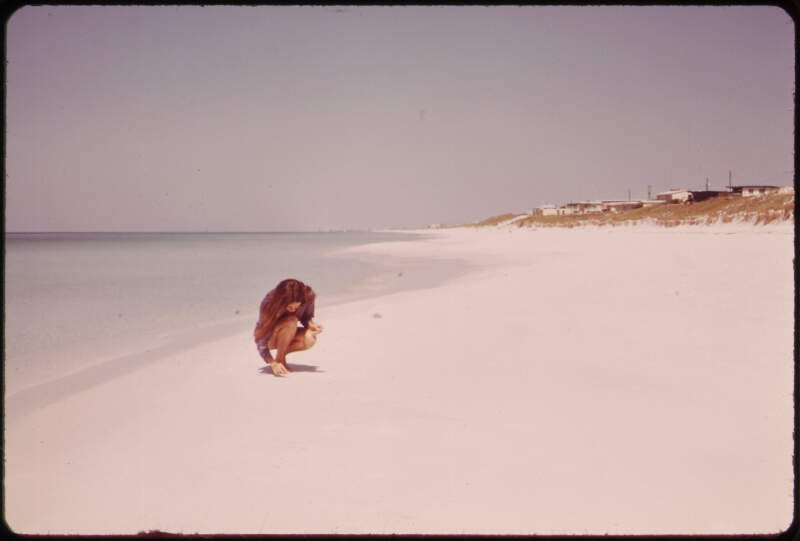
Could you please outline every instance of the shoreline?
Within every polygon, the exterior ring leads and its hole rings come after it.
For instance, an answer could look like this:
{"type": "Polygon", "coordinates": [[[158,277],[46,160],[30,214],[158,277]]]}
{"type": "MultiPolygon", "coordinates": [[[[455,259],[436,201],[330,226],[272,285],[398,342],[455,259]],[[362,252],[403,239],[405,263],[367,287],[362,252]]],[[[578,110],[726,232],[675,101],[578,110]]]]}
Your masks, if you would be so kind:
{"type": "MultiPolygon", "coordinates": [[[[134,338],[129,337],[122,343],[116,342],[112,345],[106,340],[99,342],[90,358],[75,369],[59,375],[39,378],[35,382],[18,385],[9,391],[5,377],[5,420],[12,422],[36,409],[55,403],[70,395],[107,382],[187,349],[217,341],[252,330],[257,314],[245,316],[239,315],[192,325],[185,325],[169,331],[160,330],[142,333],[134,338]]],[[[402,291],[431,288],[470,271],[463,261],[455,259],[440,261],[432,267],[423,261],[415,261],[408,258],[370,255],[369,250],[359,249],[372,243],[356,245],[354,250],[336,249],[325,255],[326,259],[334,260],[340,257],[361,259],[371,269],[367,275],[348,289],[321,297],[324,303],[317,307],[318,312],[331,307],[402,291]]],[[[410,240],[386,241],[387,245],[410,240]]]]}
{"type": "Polygon", "coordinates": [[[765,235],[716,229],[690,235],[624,230],[447,230],[426,239],[365,245],[351,251],[416,260],[464,258],[470,271],[430,288],[400,291],[325,307],[317,316],[326,329],[313,349],[288,357],[297,373],[275,379],[254,356],[249,330],[169,354],[164,359],[41,407],[6,428],[6,521],[20,533],[130,534],[150,530],[187,533],[267,534],[726,534],[775,533],[789,526],[792,515],[793,240],[784,229],[765,235]],[[766,261],[753,288],[755,261],[766,261]]]}

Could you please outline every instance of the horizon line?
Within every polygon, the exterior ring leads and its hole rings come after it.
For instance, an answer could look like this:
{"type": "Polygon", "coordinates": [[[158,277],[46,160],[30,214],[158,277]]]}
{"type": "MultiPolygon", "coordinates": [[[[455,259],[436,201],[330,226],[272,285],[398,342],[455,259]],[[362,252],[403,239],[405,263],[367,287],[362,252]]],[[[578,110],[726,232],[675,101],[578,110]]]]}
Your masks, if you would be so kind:
{"type": "Polygon", "coordinates": [[[424,227],[403,226],[403,227],[346,228],[315,229],[313,230],[26,230],[4,231],[5,234],[260,234],[325,233],[348,232],[374,232],[391,230],[414,229],[419,229],[424,227]]]}

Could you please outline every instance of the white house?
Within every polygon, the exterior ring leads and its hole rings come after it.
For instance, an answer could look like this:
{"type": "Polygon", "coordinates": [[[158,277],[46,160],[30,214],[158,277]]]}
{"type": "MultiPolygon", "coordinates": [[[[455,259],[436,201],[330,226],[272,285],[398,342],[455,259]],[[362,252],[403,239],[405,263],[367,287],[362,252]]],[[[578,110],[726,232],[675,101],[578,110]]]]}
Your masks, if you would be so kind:
{"type": "Polygon", "coordinates": [[[556,205],[548,204],[547,205],[543,205],[537,208],[533,209],[532,215],[543,216],[552,216],[557,215],[557,210],[555,206],[556,205]]]}
{"type": "Polygon", "coordinates": [[[667,203],[667,201],[665,200],[661,200],[658,199],[654,200],[642,200],[641,202],[643,207],[646,208],[662,205],[667,203]]]}
{"type": "Polygon", "coordinates": [[[616,201],[611,200],[607,201],[603,201],[603,205],[611,212],[619,212],[632,209],[641,208],[643,205],[641,201],[616,201]]]}
{"type": "Polygon", "coordinates": [[[738,186],[735,188],[741,188],[741,193],[743,197],[749,197],[768,194],[771,193],[777,193],[781,188],[777,186],[757,185],[751,185],[749,186],[738,186]]]}
{"type": "Polygon", "coordinates": [[[602,201],[592,201],[590,202],[582,202],[576,203],[579,213],[584,214],[602,212],[608,209],[605,206],[602,201]]]}
{"type": "Polygon", "coordinates": [[[684,203],[691,199],[692,197],[691,191],[684,189],[672,189],[667,191],[659,193],[655,196],[658,200],[662,200],[669,203],[684,203]]]}
{"type": "Polygon", "coordinates": [[[606,209],[603,203],[599,201],[587,202],[581,201],[583,202],[572,202],[562,206],[558,210],[560,215],[580,215],[604,211],[606,209]]]}

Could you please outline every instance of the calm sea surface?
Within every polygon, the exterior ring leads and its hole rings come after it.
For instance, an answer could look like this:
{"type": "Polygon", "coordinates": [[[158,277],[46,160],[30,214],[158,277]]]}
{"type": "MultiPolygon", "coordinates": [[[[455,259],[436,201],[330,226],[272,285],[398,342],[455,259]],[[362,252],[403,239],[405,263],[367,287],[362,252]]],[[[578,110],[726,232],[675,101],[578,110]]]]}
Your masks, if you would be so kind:
{"type": "Polygon", "coordinates": [[[419,237],[406,233],[340,232],[336,233],[259,233],[189,234],[171,233],[7,234],[5,240],[5,369],[7,392],[58,377],[84,366],[157,344],[160,339],[184,330],[232,321],[237,328],[251,328],[257,317],[258,305],[264,294],[283,278],[293,277],[311,284],[318,294],[317,317],[324,323],[324,305],[398,289],[431,286],[463,270],[457,262],[399,260],[336,253],[345,247],[374,242],[401,242],[419,237]]]}

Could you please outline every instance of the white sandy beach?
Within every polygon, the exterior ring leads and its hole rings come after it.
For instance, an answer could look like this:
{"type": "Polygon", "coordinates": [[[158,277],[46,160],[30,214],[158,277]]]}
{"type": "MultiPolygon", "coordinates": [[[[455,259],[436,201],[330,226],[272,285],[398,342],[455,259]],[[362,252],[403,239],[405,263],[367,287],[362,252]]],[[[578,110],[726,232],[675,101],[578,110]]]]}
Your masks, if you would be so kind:
{"type": "Polygon", "coordinates": [[[318,298],[316,319],[326,327],[315,349],[288,356],[293,375],[278,379],[265,370],[251,339],[252,321],[217,341],[171,350],[130,372],[79,385],[53,402],[18,406],[5,424],[5,520],[20,533],[128,534],[146,530],[191,533],[692,534],[773,533],[790,526],[793,506],[793,225],[671,228],[643,227],[520,230],[515,228],[436,231],[430,240],[367,245],[359,249],[396,256],[463,258],[478,265],[476,271],[433,289],[409,291],[333,306],[318,298]]]}

